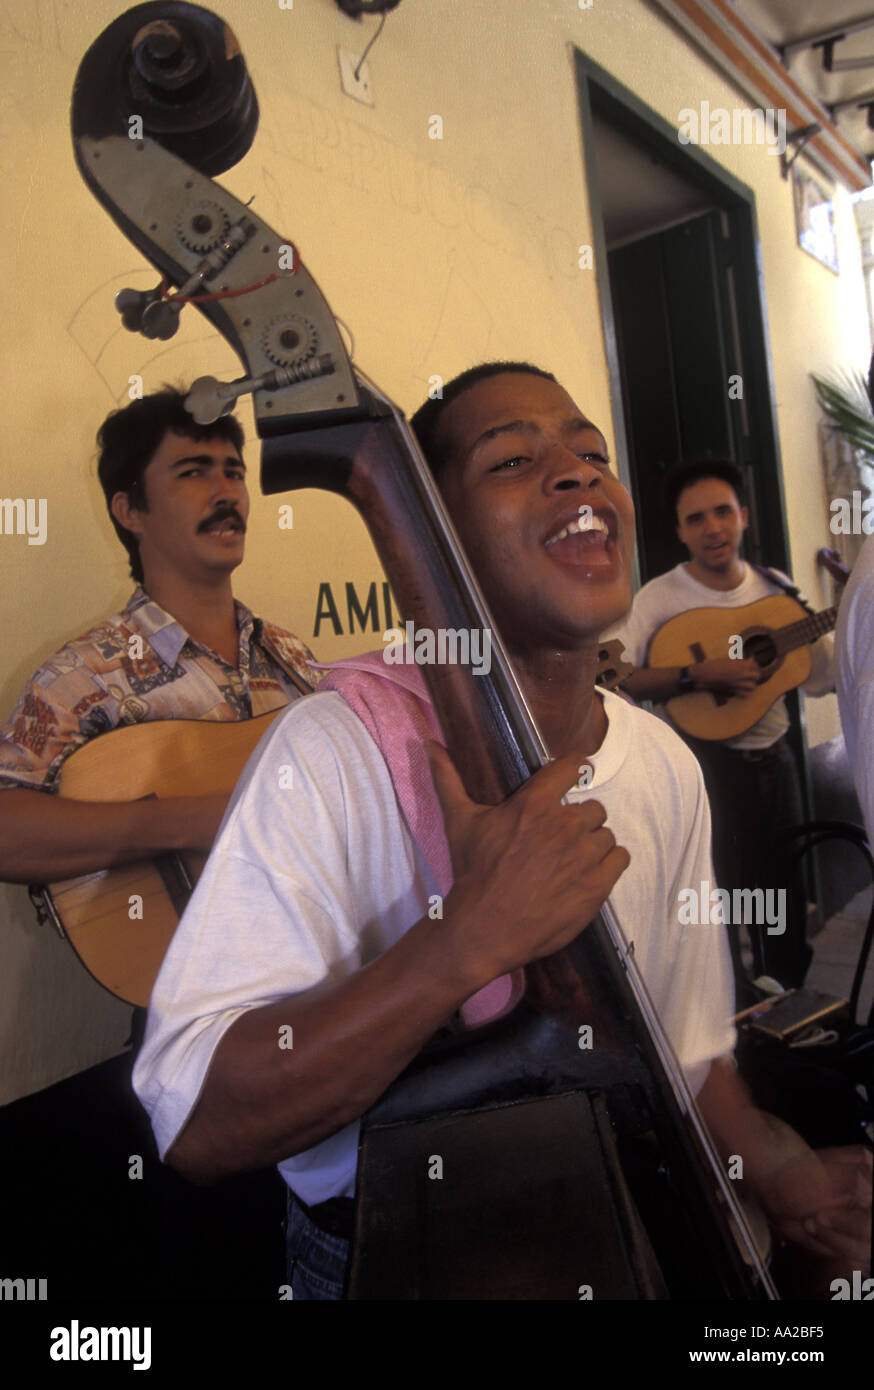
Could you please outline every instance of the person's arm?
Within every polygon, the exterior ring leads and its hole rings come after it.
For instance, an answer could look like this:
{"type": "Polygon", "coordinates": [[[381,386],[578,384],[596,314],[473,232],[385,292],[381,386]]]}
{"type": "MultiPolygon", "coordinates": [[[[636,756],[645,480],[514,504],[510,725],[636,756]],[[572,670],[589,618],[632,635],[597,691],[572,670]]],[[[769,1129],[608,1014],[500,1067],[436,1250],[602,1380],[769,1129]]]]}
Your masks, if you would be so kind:
{"type": "Polygon", "coordinates": [[[98,733],[110,731],[118,722],[117,701],[73,645],[66,646],[32,676],[0,733],[0,882],[48,883],[117,866],[160,853],[187,850],[208,854],[230,795],[221,796],[144,799],[133,802],[79,801],[57,795],[54,790],[63,762],[98,733]],[[82,725],[82,709],[87,709],[89,725],[82,725]]]}
{"type": "Polygon", "coordinates": [[[0,881],[23,883],[46,883],[101,870],[164,852],[187,850],[209,852],[228,800],[227,795],[150,799],[130,802],[83,802],[21,787],[0,790],[0,881]]]}
{"type": "MultiPolygon", "coordinates": [[[[493,979],[565,946],[597,912],[630,859],[606,827],[604,809],[594,800],[578,806],[561,805],[563,795],[577,779],[581,757],[572,754],[546,766],[500,807],[482,807],[470,802],[444,750],[434,748],[434,781],[442,804],[455,877],[441,920],[421,919],[376,960],[348,978],[242,1013],[225,1032],[214,1051],[197,1103],[166,1154],[166,1161],[192,1180],[204,1182],[292,1157],[331,1135],[362,1114],[462,1002],[493,979]],[[292,1028],[293,1047],[285,1049],[277,1043],[284,1026],[292,1028]]],[[[210,907],[205,894],[199,909],[208,916],[210,907]]]]}
{"type": "Polygon", "coordinates": [[[635,700],[649,700],[660,703],[684,693],[679,684],[683,672],[688,671],[693,689],[738,695],[749,694],[759,683],[759,669],[753,658],[736,659],[727,657],[711,658],[682,667],[639,667],[621,683],[623,687],[635,700]]]}
{"type": "Polygon", "coordinates": [[[862,567],[853,575],[842,599],[835,643],[836,680],[840,714],[854,781],[869,840],[874,844],[874,571],[865,568],[874,549],[874,535],[866,541],[857,564],[862,567]]]}
{"type": "Polygon", "coordinates": [[[846,700],[854,715],[856,734],[856,757],[851,769],[869,843],[874,844],[874,675],[859,680],[855,688],[846,693],[846,700]]]}
{"type": "Polygon", "coordinates": [[[756,1107],[729,1058],[714,1060],[697,1102],[723,1160],[735,1154],[743,1160],[743,1179],[778,1230],[788,1240],[818,1255],[837,1257],[847,1262],[847,1268],[868,1269],[871,1253],[872,1157],[861,1145],[814,1151],[786,1123],[756,1107]]]}

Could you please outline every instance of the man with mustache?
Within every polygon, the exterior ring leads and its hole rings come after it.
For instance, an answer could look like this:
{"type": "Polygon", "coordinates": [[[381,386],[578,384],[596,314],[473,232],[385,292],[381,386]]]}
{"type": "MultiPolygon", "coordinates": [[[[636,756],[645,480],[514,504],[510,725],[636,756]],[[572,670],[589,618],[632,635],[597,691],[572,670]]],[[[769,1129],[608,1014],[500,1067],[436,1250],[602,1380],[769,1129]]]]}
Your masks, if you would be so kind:
{"type": "Polygon", "coordinates": [[[243,432],[237,420],[227,415],[208,427],[198,427],[184,409],[184,393],[166,388],[111,414],[100,428],[98,472],[114,528],[127,551],[136,588],[124,609],[61,648],[32,676],[0,734],[0,879],[22,883],[56,881],[169,851],[210,850],[227,798],[197,795],[126,802],[75,802],[53,795],[64,760],[85,742],[118,726],[160,719],[243,720],[276,709],[303,694],[313,682],[306,647],[293,635],[258,619],[233,597],[230,578],[243,559],[249,503],[242,458],[243,432]]]}
{"type": "Polygon", "coordinates": [[[471,803],[446,752],[423,741],[436,727],[422,680],[378,658],[350,684],[342,677],[277,721],[235,792],[219,841],[176,934],[156,985],[133,1083],[149,1112],[162,1157],[189,1178],[205,1181],[276,1162],[290,1190],[290,1279],[294,1298],[341,1298],[356,1169],[357,1122],[445,1020],[488,983],[568,944],[607,899],[626,931],[656,1006],[723,1153],[743,1155],[745,1176],[782,1232],[822,1254],[862,1259],[870,1174],[864,1155],[815,1155],[787,1127],[753,1109],[726,1056],[733,1046],[731,971],[724,931],[678,925],[677,890],[710,874],[709,819],[700,771],[688,750],[664,724],[594,685],[600,633],[631,604],[632,500],[610,469],[604,438],[550,374],[524,364],[492,363],[462,374],[412,420],[554,760],[499,807],[471,803]],[[440,847],[412,834],[417,808],[434,802],[423,829],[444,823],[448,885],[441,895],[440,847]],[[584,790],[577,782],[584,761],[594,772],[584,790]],[[424,763],[430,749],[435,799],[424,763]],[[442,916],[428,909],[442,895],[442,916]]]}

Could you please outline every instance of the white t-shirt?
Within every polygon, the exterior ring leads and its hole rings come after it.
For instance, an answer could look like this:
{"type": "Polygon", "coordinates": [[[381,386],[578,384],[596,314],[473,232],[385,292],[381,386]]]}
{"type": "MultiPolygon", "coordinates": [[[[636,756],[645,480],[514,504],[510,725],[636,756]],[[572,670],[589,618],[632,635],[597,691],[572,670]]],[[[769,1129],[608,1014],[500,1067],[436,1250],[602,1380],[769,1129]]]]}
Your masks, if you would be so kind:
{"type": "MultiPolygon", "coordinates": [[[[429,896],[440,891],[402,816],[383,757],[360,720],[334,691],[293,703],[265,735],[236,788],[210,858],[170,946],[152,996],[145,1039],[134,1070],[134,1087],[149,1113],[162,1157],[181,1130],[200,1093],[214,1051],[224,1032],[242,1012],[310,989],[328,977],[338,982],[380,955],[427,913],[429,896]]],[[[686,746],[659,720],[608,693],[603,696],[610,727],[599,751],[592,756],[593,783],[579,798],[597,797],[607,809],[608,824],[632,858],[609,899],[694,1091],[704,1082],[710,1060],[733,1049],[733,979],[724,927],[679,925],[679,891],[711,879],[709,810],[700,770],[686,746]]],[[[355,1121],[331,1137],[279,1165],[284,1179],[310,1205],[354,1190],[358,1127],[355,1121]]]]}
{"type": "MultiPolygon", "coordinates": [[[[781,591],[779,585],[768,580],[745,561],[744,576],[740,584],[729,590],[717,590],[705,585],[691,575],[684,563],[646,583],[636,595],[628,616],[604,634],[604,638],[616,638],[624,645],[626,659],[636,667],[645,666],[652,637],[668,620],[691,609],[705,607],[740,607],[781,591]]],[[[735,739],[725,741],[725,746],[741,749],[767,748],[776,742],[790,728],[785,698],[781,697],[753,727],[735,739]]],[[[802,688],[809,695],[824,694],[832,688],[832,639],[827,636],[816,642],[811,649],[811,675],[802,688]]],[[[661,717],[667,719],[664,703],[654,707],[661,717]]],[[[774,573],[791,582],[783,573],[775,569],[774,573]]]]}
{"type": "Polygon", "coordinates": [[[874,534],[865,541],[840,602],[836,636],[836,679],[840,712],[849,763],[853,773],[869,839],[874,838],[874,534]]]}

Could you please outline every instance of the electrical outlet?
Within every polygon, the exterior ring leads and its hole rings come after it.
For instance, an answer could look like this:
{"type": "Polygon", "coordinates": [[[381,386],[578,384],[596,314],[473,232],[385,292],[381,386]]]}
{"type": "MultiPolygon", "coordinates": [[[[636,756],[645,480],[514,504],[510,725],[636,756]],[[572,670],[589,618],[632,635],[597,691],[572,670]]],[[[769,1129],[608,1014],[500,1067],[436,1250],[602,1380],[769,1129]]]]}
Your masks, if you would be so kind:
{"type": "Polygon", "coordinates": [[[374,106],[368,63],[361,63],[360,55],[338,46],[338,54],[342,89],[347,95],[364,104],[374,106]],[[359,69],[357,79],[355,69],[359,69]]]}

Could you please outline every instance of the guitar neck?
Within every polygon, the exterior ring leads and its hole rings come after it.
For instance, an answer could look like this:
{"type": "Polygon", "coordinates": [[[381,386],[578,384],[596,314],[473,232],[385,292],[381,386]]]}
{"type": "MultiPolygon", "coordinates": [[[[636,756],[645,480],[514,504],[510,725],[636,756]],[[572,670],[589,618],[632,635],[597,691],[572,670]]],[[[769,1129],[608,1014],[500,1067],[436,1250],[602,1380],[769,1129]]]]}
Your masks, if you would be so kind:
{"type": "Polygon", "coordinates": [[[773,634],[776,647],[781,655],[807,644],[812,643],[835,627],[838,608],[834,606],[825,610],[808,616],[794,623],[786,625],[773,634]]]}

